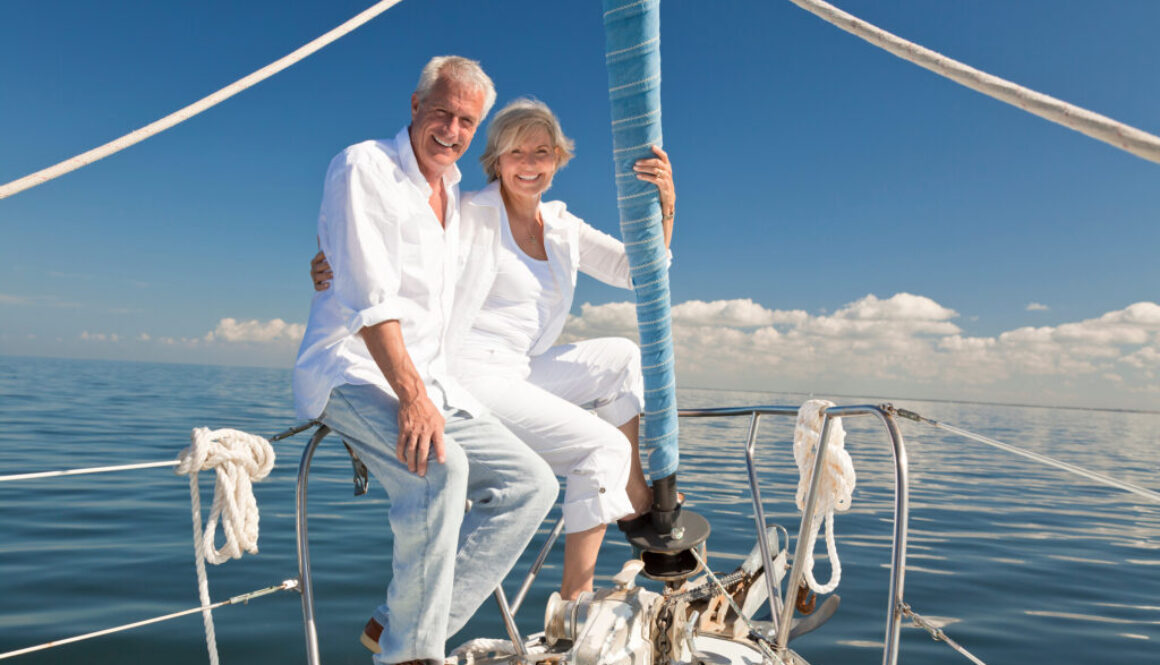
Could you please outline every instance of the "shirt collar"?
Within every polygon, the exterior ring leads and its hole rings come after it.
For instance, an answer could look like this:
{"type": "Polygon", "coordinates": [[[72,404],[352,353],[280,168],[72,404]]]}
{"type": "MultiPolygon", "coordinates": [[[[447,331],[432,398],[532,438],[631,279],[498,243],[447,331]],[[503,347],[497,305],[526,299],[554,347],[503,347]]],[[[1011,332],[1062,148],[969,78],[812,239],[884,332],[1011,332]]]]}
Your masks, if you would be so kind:
{"type": "Polygon", "coordinates": [[[545,228],[546,237],[554,236],[557,233],[562,232],[565,228],[563,221],[563,217],[566,207],[562,201],[555,200],[545,202],[541,200],[540,209],[541,215],[545,228]]]}
{"type": "MultiPolygon", "coordinates": [[[[428,196],[432,195],[432,190],[427,180],[420,170],[410,139],[409,126],[404,126],[395,137],[395,146],[400,164],[410,180],[428,196]]],[[[444,186],[450,191],[460,182],[462,176],[457,164],[453,164],[443,175],[444,186]]]]}
{"type": "Polygon", "coordinates": [[[500,184],[499,180],[494,180],[486,185],[483,189],[477,192],[472,198],[472,203],[476,205],[498,208],[502,208],[503,204],[502,195],[500,191],[500,184]]]}
{"type": "MultiPolygon", "coordinates": [[[[556,236],[564,230],[563,215],[566,207],[562,201],[541,201],[539,207],[545,227],[545,237],[551,239],[555,242],[556,236]]],[[[480,206],[494,208],[501,212],[501,219],[507,219],[507,214],[504,204],[499,180],[494,180],[483,189],[471,196],[470,204],[480,206]]]]}

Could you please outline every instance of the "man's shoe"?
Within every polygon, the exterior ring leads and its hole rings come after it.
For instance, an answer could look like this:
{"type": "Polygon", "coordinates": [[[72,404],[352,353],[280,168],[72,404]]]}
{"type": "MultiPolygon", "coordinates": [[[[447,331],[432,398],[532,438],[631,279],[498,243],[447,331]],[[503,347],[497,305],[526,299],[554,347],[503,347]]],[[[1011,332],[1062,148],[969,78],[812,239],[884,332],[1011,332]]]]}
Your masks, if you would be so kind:
{"type": "Polygon", "coordinates": [[[375,654],[381,653],[381,648],[379,644],[379,639],[383,629],[382,625],[372,616],[367,623],[360,637],[360,641],[363,646],[375,654]]]}

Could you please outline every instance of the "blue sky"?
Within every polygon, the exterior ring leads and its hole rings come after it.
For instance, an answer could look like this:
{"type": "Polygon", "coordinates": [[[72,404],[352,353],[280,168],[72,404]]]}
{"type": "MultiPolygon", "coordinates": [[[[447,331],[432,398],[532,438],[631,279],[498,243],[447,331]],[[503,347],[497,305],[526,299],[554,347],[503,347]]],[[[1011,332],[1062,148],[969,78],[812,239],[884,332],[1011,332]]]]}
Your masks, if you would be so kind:
{"type": "MultiPolygon", "coordinates": [[[[782,0],[702,3],[669,0],[662,5],[663,107],[666,144],[676,167],[678,206],[672,285],[677,310],[679,373],[683,385],[1160,408],[1159,167],[974,93],[867,45],[782,0]]],[[[479,59],[498,84],[500,102],[533,94],[555,108],[578,150],[550,193],[599,228],[617,232],[599,2],[475,2],[407,0],[356,32],[279,75],[156,138],[0,204],[0,353],[289,366],[311,298],[304,268],[312,252],[322,177],[329,158],[351,142],[392,136],[408,120],[408,99],[421,65],[433,54],[456,53],[479,59]]],[[[370,1],[175,3],[7,0],[0,9],[0,182],[6,182],[136,129],[276,59],[371,5],[370,1]]],[[[1160,2],[841,0],[838,6],[898,34],[979,68],[1156,133],[1160,131],[1160,92],[1153,83],[1160,58],[1160,2]]],[[[624,292],[582,280],[569,336],[632,332],[624,292]]],[[[461,162],[467,188],[482,186],[479,140],[461,162]]]]}

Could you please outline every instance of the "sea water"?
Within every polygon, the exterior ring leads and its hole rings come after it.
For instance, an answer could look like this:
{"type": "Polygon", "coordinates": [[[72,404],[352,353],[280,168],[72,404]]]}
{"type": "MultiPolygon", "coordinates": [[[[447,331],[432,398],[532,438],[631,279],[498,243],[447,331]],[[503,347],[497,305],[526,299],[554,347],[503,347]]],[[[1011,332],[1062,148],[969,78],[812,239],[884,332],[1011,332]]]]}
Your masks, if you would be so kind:
{"type": "MultiPolygon", "coordinates": [[[[905,595],[908,604],[985,662],[1110,662],[1145,665],[1160,662],[1160,506],[939,430],[903,421],[911,478],[910,540],[905,595]]],[[[0,484],[0,653],[197,606],[188,480],[165,468],[0,484]]],[[[235,428],[269,436],[294,424],[288,370],[0,357],[0,475],[172,459],[188,442],[192,427],[235,428]]],[[[323,663],[368,663],[357,635],[389,582],[391,540],[385,517],[389,503],[376,483],[364,497],[353,497],[349,459],[336,439],[320,447],[311,475],[309,513],[319,638],[323,663]]],[[[888,438],[876,420],[848,418],[846,444],[858,472],[852,507],[834,519],[841,572],[841,607],[828,625],[792,643],[813,664],[879,663],[886,621],[894,474],[888,438]]],[[[1160,414],[934,402],[906,399],[896,405],[1024,448],[1160,491],[1160,414]]],[[[710,566],[730,572],[755,542],[743,449],[749,419],[683,420],[680,484],[690,508],[711,520],[710,566]]],[[[307,433],[276,444],[278,462],[269,479],[254,488],[261,512],[260,553],[210,568],[210,593],[216,601],[296,577],[294,518],[296,469],[307,433]]],[[[282,592],[213,613],[222,663],[296,663],[305,661],[300,600],[295,592],[282,592]]],[[[208,662],[201,618],[195,615],[13,659],[12,663],[208,662]]],[[[765,417],[757,446],[766,515],[796,534],[799,516],[791,504],[797,480],[790,420],[765,417]]],[[[678,392],[682,408],[802,403],[804,395],[685,389],[678,392]]],[[[525,633],[540,631],[546,597],[559,583],[561,550],[557,547],[516,620],[525,633]]],[[[967,661],[907,622],[902,632],[902,663],[963,663],[967,661]]],[[[499,614],[490,600],[449,646],[480,636],[505,637],[499,614]]],[[[597,571],[604,581],[632,554],[615,528],[609,530],[597,571]]],[[[546,523],[507,584],[510,598],[551,525],[546,523]]],[[[831,573],[819,538],[815,574],[823,584],[831,573]]],[[[201,484],[205,513],[212,497],[213,473],[204,473],[201,484]]],[[[840,404],[879,403],[882,397],[832,398],[840,404]]]]}

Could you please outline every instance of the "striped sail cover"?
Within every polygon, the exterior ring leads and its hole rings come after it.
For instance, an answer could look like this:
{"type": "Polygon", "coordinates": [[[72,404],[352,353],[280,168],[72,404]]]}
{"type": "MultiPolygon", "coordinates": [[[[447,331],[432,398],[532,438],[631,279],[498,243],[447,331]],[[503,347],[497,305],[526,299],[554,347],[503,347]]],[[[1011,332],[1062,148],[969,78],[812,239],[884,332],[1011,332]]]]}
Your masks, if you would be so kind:
{"type": "Polygon", "coordinates": [[[655,480],[674,474],[678,466],[678,433],[667,255],[663,240],[659,199],[655,185],[637,180],[632,167],[637,160],[655,156],[649,146],[662,144],[660,92],[659,0],[603,0],[606,41],[606,59],[612,115],[613,153],[622,237],[625,242],[635,287],[645,386],[645,415],[641,443],[648,451],[649,476],[655,480]]]}

